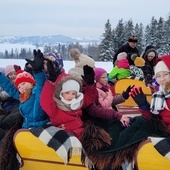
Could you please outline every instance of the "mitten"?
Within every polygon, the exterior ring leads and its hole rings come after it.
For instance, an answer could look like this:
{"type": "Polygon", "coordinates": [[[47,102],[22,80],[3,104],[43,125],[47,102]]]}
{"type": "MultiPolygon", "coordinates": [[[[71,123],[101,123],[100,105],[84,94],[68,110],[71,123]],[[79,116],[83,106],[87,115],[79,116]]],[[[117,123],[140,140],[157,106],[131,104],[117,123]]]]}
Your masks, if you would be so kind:
{"type": "Polygon", "coordinates": [[[140,108],[144,110],[149,110],[150,109],[150,105],[147,100],[146,97],[146,96],[143,92],[141,87],[135,87],[131,90],[130,94],[131,92],[131,96],[135,102],[139,107],[140,108]]]}
{"type": "Polygon", "coordinates": [[[83,65],[84,76],[82,75],[83,80],[88,84],[86,85],[93,85],[94,83],[94,75],[95,77],[94,69],[91,67],[87,65],[85,65],[84,67],[83,65]]]}
{"type": "Polygon", "coordinates": [[[32,67],[34,73],[36,73],[41,72],[43,68],[44,60],[43,54],[40,50],[36,51],[35,49],[33,50],[34,58],[33,60],[27,59],[25,59],[32,67]]]}
{"type": "Polygon", "coordinates": [[[57,78],[60,74],[61,72],[61,68],[60,70],[58,62],[49,60],[47,60],[47,79],[53,82],[55,82],[57,78]]]}
{"type": "Polygon", "coordinates": [[[129,97],[129,93],[134,86],[135,85],[131,86],[128,86],[126,90],[127,91],[123,91],[122,95],[125,100],[127,100],[129,97]]]}

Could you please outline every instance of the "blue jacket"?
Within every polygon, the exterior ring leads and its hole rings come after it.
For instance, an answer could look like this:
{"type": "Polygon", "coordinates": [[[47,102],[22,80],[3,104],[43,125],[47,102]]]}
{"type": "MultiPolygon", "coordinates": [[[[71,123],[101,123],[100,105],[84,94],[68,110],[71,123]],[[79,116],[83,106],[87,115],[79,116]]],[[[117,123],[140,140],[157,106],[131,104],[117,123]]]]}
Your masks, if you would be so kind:
{"type": "MultiPolygon", "coordinates": [[[[36,84],[32,90],[32,94],[30,98],[26,101],[22,103],[21,102],[19,107],[20,113],[23,117],[24,118],[22,127],[25,128],[39,127],[44,125],[45,124],[49,121],[49,119],[45,112],[42,109],[40,105],[40,95],[45,81],[45,79],[46,81],[44,72],[39,72],[41,73],[34,74],[34,79],[35,77],[36,84]]],[[[19,92],[12,82],[3,74],[0,73],[0,85],[9,95],[18,100],[19,100],[19,92]]]]}

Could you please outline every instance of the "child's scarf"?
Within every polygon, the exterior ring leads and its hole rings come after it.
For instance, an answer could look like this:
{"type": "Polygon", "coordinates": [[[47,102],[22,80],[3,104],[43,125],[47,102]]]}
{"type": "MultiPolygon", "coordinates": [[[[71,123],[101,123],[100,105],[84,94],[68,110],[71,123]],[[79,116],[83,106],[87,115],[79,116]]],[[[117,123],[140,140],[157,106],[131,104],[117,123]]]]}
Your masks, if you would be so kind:
{"type": "Polygon", "coordinates": [[[155,92],[152,96],[151,102],[151,106],[150,109],[151,107],[151,112],[154,114],[159,114],[159,111],[165,109],[165,108],[169,110],[168,105],[167,107],[166,99],[170,98],[170,92],[158,91],[159,92],[155,92]]]}

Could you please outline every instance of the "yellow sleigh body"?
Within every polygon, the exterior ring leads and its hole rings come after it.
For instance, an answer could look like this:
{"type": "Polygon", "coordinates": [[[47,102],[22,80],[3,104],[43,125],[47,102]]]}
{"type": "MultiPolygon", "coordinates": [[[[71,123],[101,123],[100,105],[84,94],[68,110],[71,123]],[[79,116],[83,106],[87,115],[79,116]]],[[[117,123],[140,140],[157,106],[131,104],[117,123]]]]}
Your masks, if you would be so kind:
{"type": "MultiPolygon", "coordinates": [[[[70,160],[68,164],[64,164],[63,158],[62,160],[53,149],[48,147],[31,133],[31,132],[23,130],[18,130],[15,135],[14,138],[14,143],[20,157],[21,157],[22,163],[20,170],[57,170],[55,169],[62,170],[88,170],[88,168],[83,165],[82,164],[81,160],[81,156],[73,156],[70,160]]],[[[151,141],[150,140],[146,140],[139,145],[138,151],[136,154],[135,158],[135,162],[136,170],[169,170],[170,168],[170,160],[167,158],[161,155],[154,147],[151,141]]]]}
{"type": "MultiPolygon", "coordinates": [[[[127,86],[132,86],[134,85],[138,87],[142,87],[143,92],[146,96],[147,100],[149,103],[151,102],[152,92],[149,86],[148,88],[145,83],[142,81],[141,81],[134,79],[125,78],[123,79],[117,80],[114,86],[114,91],[115,95],[123,94],[122,93],[123,91],[127,91],[125,90],[129,87],[127,86]]],[[[137,105],[134,101],[131,96],[126,100],[126,101],[117,105],[116,106],[119,112],[121,112],[123,114],[140,114],[139,109],[137,105]]]]}
{"type": "Polygon", "coordinates": [[[137,170],[170,170],[170,160],[166,157],[162,156],[154,147],[150,139],[148,139],[140,144],[139,149],[136,156],[136,160],[137,170]]]}
{"type": "Polygon", "coordinates": [[[73,155],[69,162],[70,163],[65,164],[63,159],[60,158],[54,150],[46,145],[42,142],[30,132],[25,130],[18,130],[15,135],[14,138],[14,143],[22,162],[22,166],[21,166],[20,170],[57,170],[55,169],[62,170],[87,170],[88,168],[83,165],[82,164],[80,155],[74,156],[73,155]]]}

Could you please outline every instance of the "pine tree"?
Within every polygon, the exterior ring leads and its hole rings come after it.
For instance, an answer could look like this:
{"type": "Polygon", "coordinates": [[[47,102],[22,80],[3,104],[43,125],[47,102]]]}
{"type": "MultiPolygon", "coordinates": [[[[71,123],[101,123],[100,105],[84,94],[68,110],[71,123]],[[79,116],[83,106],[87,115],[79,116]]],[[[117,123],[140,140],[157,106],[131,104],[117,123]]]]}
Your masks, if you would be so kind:
{"type": "Polygon", "coordinates": [[[126,38],[125,40],[125,35],[124,26],[123,19],[121,19],[118,23],[115,29],[114,34],[112,33],[114,37],[114,51],[117,51],[121,45],[122,46],[127,40],[126,38]]]}
{"type": "Polygon", "coordinates": [[[113,42],[112,37],[113,39],[111,25],[109,19],[108,19],[105,25],[105,32],[104,32],[102,37],[103,37],[99,46],[100,53],[99,56],[99,61],[112,61],[113,59],[114,50],[113,47],[113,42]]]}
{"type": "Polygon", "coordinates": [[[138,40],[137,47],[139,51],[140,55],[142,52],[144,47],[143,46],[143,24],[141,23],[140,25],[138,24],[135,25],[134,33],[138,40]]]}
{"type": "Polygon", "coordinates": [[[129,37],[134,35],[135,36],[136,36],[134,31],[134,27],[133,22],[134,21],[130,20],[126,22],[125,25],[125,29],[124,27],[125,31],[124,37],[126,40],[126,42],[129,38],[129,37]]]}
{"type": "Polygon", "coordinates": [[[164,36],[164,40],[165,44],[161,46],[163,47],[160,48],[162,48],[164,53],[170,53],[170,35],[169,37],[170,33],[170,15],[166,21],[165,20],[164,28],[165,32],[164,36]]]}
{"type": "Polygon", "coordinates": [[[157,20],[153,17],[152,17],[150,25],[149,38],[150,44],[156,47],[157,49],[157,40],[158,28],[158,24],[157,20]]]}

